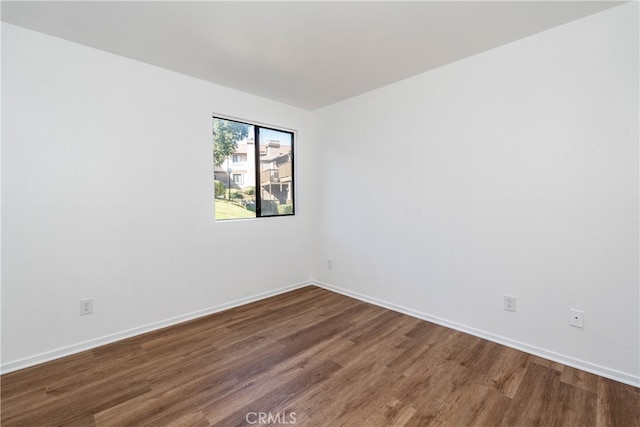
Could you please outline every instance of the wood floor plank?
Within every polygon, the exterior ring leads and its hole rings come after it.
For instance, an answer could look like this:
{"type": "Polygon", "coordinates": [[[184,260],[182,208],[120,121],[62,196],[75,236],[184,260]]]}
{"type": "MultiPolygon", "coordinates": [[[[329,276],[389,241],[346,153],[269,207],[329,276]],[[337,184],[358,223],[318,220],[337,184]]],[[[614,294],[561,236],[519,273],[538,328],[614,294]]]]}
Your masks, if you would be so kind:
{"type": "MultiPolygon", "coordinates": [[[[359,366],[355,365],[343,369],[324,384],[307,395],[292,401],[289,405],[280,409],[296,413],[304,420],[308,420],[308,425],[334,426],[339,425],[362,425],[363,421],[372,415],[372,408],[381,406],[394,398],[392,392],[393,387],[401,378],[383,366],[371,362],[371,364],[359,366]],[[352,380],[348,385],[341,383],[341,378],[359,378],[358,382],[352,380]]],[[[368,425],[377,425],[370,422],[368,425]]]]}
{"type": "Polygon", "coordinates": [[[474,347],[465,359],[460,362],[461,365],[473,370],[483,376],[487,380],[487,384],[509,398],[513,398],[526,372],[528,364],[528,355],[523,352],[483,340],[481,340],[474,347]]]}
{"type": "Polygon", "coordinates": [[[46,388],[49,381],[55,380],[66,375],[61,373],[78,372],[91,369],[94,357],[91,351],[85,351],[53,361],[45,363],[26,369],[2,375],[2,381],[0,382],[2,397],[15,395],[38,388],[46,388]]]}
{"type": "Polygon", "coordinates": [[[596,394],[562,382],[559,385],[557,397],[553,400],[551,409],[548,412],[547,421],[555,425],[578,426],[590,427],[595,426],[597,421],[596,410],[597,398],[596,394]]]}
{"type": "Polygon", "coordinates": [[[545,425],[544,420],[548,418],[553,405],[553,401],[558,398],[560,382],[560,372],[537,364],[531,364],[524,377],[509,409],[505,415],[505,425],[512,426],[520,425],[531,426],[538,425],[542,426],[545,425]]]}
{"type": "Polygon", "coordinates": [[[560,379],[562,382],[595,394],[597,393],[598,383],[598,376],[590,373],[567,366],[563,367],[560,379]]]}
{"type": "Polygon", "coordinates": [[[366,360],[370,360],[381,365],[387,365],[401,355],[406,349],[409,344],[409,338],[400,334],[389,336],[380,341],[361,342],[353,343],[343,351],[333,357],[332,360],[344,367],[348,367],[354,364],[361,363],[366,360]]]}
{"type": "Polygon", "coordinates": [[[533,363],[561,372],[564,370],[565,366],[557,362],[541,358],[541,357],[530,355],[529,359],[529,363],[533,363]]]}
{"type": "Polygon", "coordinates": [[[412,406],[393,397],[392,399],[382,404],[376,405],[372,405],[368,415],[364,419],[363,425],[372,426],[403,426],[412,418],[416,411],[412,406]]]}
{"type": "Polygon", "coordinates": [[[396,396],[399,400],[409,403],[417,410],[413,417],[409,420],[408,425],[429,425],[435,420],[444,404],[477,378],[477,374],[455,362],[445,360],[432,364],[424,364],[423,369],[405,378],[404,383],[396,391],[396,396]]]}
{"type": "Polygon", "coordinates": [[[317,366],[313,366],[286,382],[278,386],[268,393],[259,398],[248,403],[241,409],[230,415],[224,419],[215,422],[215,426],[229,426],[244,425],[246,422],[246,417],[248,413],[253,412],[257,413],[277,412],[272,409],[284,406],[293,399],[301,394],[306,393],[319,385],[341,369],[339,365],[330,361],[326,361],[317,366]]]}
{"type": "Polygon", "coordinates": [[[155,424],[158,425],[185,426],[192,427],[210,427],[211,425],[207,420],[205,416],[200,412],[189,412],[185,414],[172,419],[167,419],[163,421],[163,424],[155,424]]]}
{"type": "Polygon", "coordinates": [[[63,396],[46,397],[43,401],[33,402],[32,408],[28,411],[12,411],[3,405],[2,426],[13,425],[19,426],[38,425],[66,425],[78,422],[78,420],[86,420],[90,419],[93,426],[93,414],[131,399],[142,394],[148,393],[151,389],[146,381],[137,379],[133,380],[125,380],[121,378],[114,378],[113,382],[102,382],[93,386],[80,388],[72,393],[68,393],[63,396]]]}
{"type": "Polygon", "coordinates": [[[492,388],[474,383],[468,383],[463,386],[450,395],[440,408],[431,425],[440,427],[449,426],[484,426],[495,425],[497,421],[502,420],[511,403],[511,399],[492,388]]]}
{"type": "MultiPolygon", "coordinates": [[[[234,387],[215,397],[210,397],[208,403],[204,405],[203,411],[209,420],[213,424],[240,410],[250,402],[271,393],[274,385],[293,379],[302,372],[306,372],[312,367],[331,360],[335,354],[343,351],[347,347],[353,345],[350,341],[344,340],[337,335],[330,339],[316,344],[300,352],[293,355],[288,359],[266,371],[249,376],[244,374],[242,365],[238,365],[237,369],[239,378],[243,378],[234,387]]],[[[309,391],[301,389],[300,393],[309,391]]]]}
{"type": "Polygon", "coordinates": [[[204,406],[210,400],[211,396],[225,395],[237,385],[238,381],[233,375],[219,375],[203,372],[197,376],[190,375],[185,378],[177,376],[169,383],[162,382],[157,385],[152,385],[152,391],[96,413],[95,418],[97,426],[142,426],[167,425],[162,423],[168,419],[185,415],[196,409],[204,406]]]}
{"type": "Polygon", "coordinates": [[[440,326],[311,286],[135,337],[27,369],[1,376],[1,426],[193,427],[255,425],[246,418],[249,413],[311,427],[362,426],[477,426],[640,427],[640,390],[635,388],[440,326]]]}
{"type": "Polygon", "coordinates": [[[597,405],[597,426],[602,427],[631,426],[640,426],[640,389],[615,382],[611,380],[599,377],[598,382],[597,405]]]}

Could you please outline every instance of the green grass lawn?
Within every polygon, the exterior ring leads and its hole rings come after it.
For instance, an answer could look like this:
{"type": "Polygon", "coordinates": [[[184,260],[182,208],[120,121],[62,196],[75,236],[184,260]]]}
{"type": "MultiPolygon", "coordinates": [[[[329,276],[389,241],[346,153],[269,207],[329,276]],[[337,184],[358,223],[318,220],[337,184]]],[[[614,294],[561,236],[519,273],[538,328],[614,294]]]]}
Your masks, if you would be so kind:
{"type": "Polygon", "coordinates": [[[215,199],[215,220],[228,219],[251,218],[255,218],[255,212],[250,211],[245,208],[221,199],[215,199]]]}

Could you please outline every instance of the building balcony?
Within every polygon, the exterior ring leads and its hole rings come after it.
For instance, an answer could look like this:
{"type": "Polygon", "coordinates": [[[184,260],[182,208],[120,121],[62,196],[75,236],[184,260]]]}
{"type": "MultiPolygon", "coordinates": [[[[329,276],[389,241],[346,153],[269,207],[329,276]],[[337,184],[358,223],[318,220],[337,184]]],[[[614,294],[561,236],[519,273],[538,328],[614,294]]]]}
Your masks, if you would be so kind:
{"type": "Polygon", "coordinates": [[[291,181],[292,177],[292,164],[290,161],[280,165],[278,168],[278,174],[281,181],[291,181]]]}
{"type": "Polygon", "coordinates": [[[275,183],[279,183],[280,181],[279,174],[279,170],[277,169],[269,169],[261,171],[261,175],[260,180],[261,184],[275,183]]]}

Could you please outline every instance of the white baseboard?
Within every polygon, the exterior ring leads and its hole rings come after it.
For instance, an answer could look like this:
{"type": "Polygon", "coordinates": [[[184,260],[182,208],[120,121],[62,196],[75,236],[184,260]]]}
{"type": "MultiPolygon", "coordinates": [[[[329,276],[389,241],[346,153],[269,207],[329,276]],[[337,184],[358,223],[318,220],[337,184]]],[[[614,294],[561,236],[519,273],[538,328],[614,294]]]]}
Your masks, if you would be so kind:
{"type": "Polygon", "coordinates": [[[0,364],[0,373],[4,374],[47,362],[118,341],[177,324],[257,301],[307,286],[311,285],[312,281],[305,281],[236,300],[208,308],[123,331],[42,353],[17,360],[0,364]]]}
{"type": "Polygon", "coordinates": [[[534,346],[461,324],[382,300],[315,280],[311,280],[312,284],[330,291],[338,293],[369,303],[420,319],[424,320],[478,337],[540,357],[569,366],[636,387],[640,387],[640,377],[627,373],[619,371],[561,354],[542,348],[534,346]]]}

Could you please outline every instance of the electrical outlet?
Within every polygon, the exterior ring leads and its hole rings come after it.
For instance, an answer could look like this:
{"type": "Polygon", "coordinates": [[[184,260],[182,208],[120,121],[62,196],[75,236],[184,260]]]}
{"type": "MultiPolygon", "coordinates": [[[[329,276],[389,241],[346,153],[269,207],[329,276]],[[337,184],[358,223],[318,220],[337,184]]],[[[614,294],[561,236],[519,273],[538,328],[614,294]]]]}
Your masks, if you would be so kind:
{"type": "Polygon", "coordinates": [[[93,313],[93,300],[94,299],[90,298],[88,299],[80,300],[80,315],[88,315],[93,313]]]}
{"type": "Polygon", "coordinates": [[[327,267],[328,269],[332,269],[333,268],[333,264],[332,259],[328,259],[327,262],[327,267]]]}
{"type": "Polygon", "coordinates": [[[579,310],[570,309],[569,312],[569,325],[574,327],[583,328],[584,314],[584,312],[579,310]]]}
{"type": "Polygon", "coordinates": [[[514,312],[516,311],[516,297],[512,296],[504,295],[504,310],[514,312]]]}

